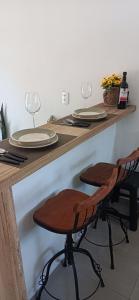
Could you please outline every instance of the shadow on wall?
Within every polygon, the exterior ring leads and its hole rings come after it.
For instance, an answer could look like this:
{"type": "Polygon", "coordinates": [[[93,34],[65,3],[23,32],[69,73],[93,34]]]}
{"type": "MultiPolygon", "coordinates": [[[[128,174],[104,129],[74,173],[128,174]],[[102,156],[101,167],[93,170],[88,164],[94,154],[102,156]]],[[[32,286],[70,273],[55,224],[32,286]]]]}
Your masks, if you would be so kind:
{"type": "Polygon", "coordinates": [[[86,193],[90,192],[91,188],[82,182],[80,180],[80,174],[84,171],[89,167],[93,165],[94,163],[94,161],[96,157],[96,150],[95,150],[90,154],[86,153],[86,155],[80,159],[80,162],[79,160],[77,164],[75,161],[74,167],[73,165],[72,170],[73,174],[75,174],[77,175],[73,175],[72,179],[72,183],[71,186],[75,188],[73,189],[77,189],[81,191],[81,190],[86,193]],[[85,166],[85,168],[81,169],[80,172],[77,173],[76,170],[79,169],[79,165],[81,166],[85,166]],[[92,163],[91,164],[89,163],[92,159],[92,163]]]}
{"type": "Polygon", "coordinates": [[[115,161],[121,157],[125,156],[129,154],[135,149],[138,147],[139,147],[139,129],[138,131],[139,126],[136,125],[136,123],[138,119],[138,111],[135,112],[124,119],[120,121],[117,125],[116,137],[115,142],[113,154],[113,160],[115,161]]]}
{"type": "Polygon", "coordinates": [[[23,239],[25,238],[26,239],[28,234],[29,235],[32,234],[32,231],[35,230],[36,226],[37,226],[33,220],[33,216],[34,212],[42,206],[49,198],[53,197],[58,193],[57,192],[50,194],[49,197],[40,202],[36,207],[31,210],[25,215],[24,216],[21,220],[18,225],[19,236],[23,239]]]}
{"type": "Polygon", "coordinates": [[[82,182],[80,179],[80,174],[90,167],[94,165],[95,164],[91,164],[86,167],[87,168],[82,169],[82,171],[78,174],[73,177],[72,181],[72,185],[73,185],[75,189],[79,190],[87,194],[88,196],[92,194],[96,191],[96,188],[92,186],[82,182]]]}
{"type": "MultiPolygon", "coordinates": [[[[58,193],[56,191],[55,193],[51,193],[47,199],[45,199],[34,208],[27,213],[22,219],[19,223],[18,228],[19,232],[20,240],[22,239],[22,243],[23,243],[23,241],[25,246],[21,248],[22,255],[26,253],[27,259],[30,261],[25,263],[24,266],[24,272],[28,274],[28,276],[30,276],[28,272],[27,271],[29,262],[30,263],[32,264],[32,292],[36,293],[36,287],[40,288],[39,287],[39,281],[43,266],[56,252],[56,248],[59,241],[60,239],[60,245],[64,244],[64,240],[63,235],[61,235],[57,237],[56,234],[42,228],[36,224],[33,220],[33,215],[35,211],[45,203],[48,199],[49,198],[54,196],[58,193]],[[54,240],[57,240],[57,244],[56,242],[54,246],[54,240]],[[28,244],[28,251],[26,251],[26,247],[28,244]],[[35,258],[34,260],[34,256],[35,254],[35,258]]],[[[61,256],[60,258],[56,260],[51,269],[51,272],[55,269],[60,262],[61,260],[61,256]]],[[[28,287],[28,278],[26,278],[26,284],[28,287]]]]}

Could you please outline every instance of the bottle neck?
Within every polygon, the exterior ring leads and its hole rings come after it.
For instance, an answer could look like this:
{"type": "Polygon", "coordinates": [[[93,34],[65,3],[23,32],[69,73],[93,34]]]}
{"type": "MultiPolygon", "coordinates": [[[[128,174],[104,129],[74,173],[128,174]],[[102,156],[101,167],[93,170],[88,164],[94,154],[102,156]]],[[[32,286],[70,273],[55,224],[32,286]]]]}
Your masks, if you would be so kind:
{"type": "Polygon", "coordinates": [[[122,81],[126,82],[126,75],[124,75],[122,81]]]}
{"type": "Polygon", "coordinates": [[[122,81],[126,82],[126,78],[127,74],[126,72],[123,72],[123,77],[122,81]]]}

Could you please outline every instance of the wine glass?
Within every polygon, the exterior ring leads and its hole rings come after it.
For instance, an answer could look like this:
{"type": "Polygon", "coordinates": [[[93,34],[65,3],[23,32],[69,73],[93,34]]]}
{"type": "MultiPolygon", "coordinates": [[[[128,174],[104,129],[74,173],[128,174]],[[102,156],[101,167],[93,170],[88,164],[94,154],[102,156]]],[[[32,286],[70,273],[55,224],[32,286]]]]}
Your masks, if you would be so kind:
{"type": "Polygon", "coordinates": [[[25,95],[25,107],[27,111],[28,112],[32,115],[33,119],[33,125],[35,129],[35,113],[39,111],[41,106],[40,98],[38,93],[36,92],[27,92],[25,95]]]}
{"type": "Polygon", "coordinates": [[[92,83],[88,81],[84,81],[83,83],[82,81],[81,88],[81,92],[82,96],[86,101],[92,94],[92,83]]]}

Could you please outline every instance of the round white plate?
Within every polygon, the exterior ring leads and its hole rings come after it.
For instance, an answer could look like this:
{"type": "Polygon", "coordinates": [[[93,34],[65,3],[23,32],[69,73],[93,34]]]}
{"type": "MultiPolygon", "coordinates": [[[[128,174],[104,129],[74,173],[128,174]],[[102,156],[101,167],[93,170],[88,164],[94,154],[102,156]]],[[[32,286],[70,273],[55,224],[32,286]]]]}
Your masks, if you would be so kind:
{"type": "Polygon", "coordinates": [[[107,115],[106,111],[101,109],[93,108],[95,109],[79,109],[75,110],[73,114],[72,115],[74,118],[88,120],[93,120],[102,119],[106,117],[107,115]]]}
{"type": "Polygon", "coordinates": [[[21,142],[25,143],[28,142],[26,143],[30,142],[28,143],[33,142],[31,143],[35,142],[39,142],[44,141],[50,139],[50,136],[49,135],[44,133],[39,133],[35,132],[33,133],[27,133],[20,136],[19,137],[18,141],[21,142]]]}
{"type": "Polygon", "coordinates": [[[46,145],[44,142],[44,144],[36,145],[24,145],[24,146],[15,141],[11,138],[9,138],[9,141],[10,145],[14,146],[15,147],[21,148],[32,149],[36,149],[43,148],[54,144],[58,141],[58,137],[57,135],[48,143],[47,141],[46,145]]]}
{"type": "Polygon", "coordinates": [[[84,116],[78,115],[74,113],[73,112],[72,116],[77,119],[80,120],[86,120],[90,121],[88,120],[93,121],[103,119],[107,117],[107,113],[100,115],[100,114],[96,116],[84,116]]]}
{"type": "Polygon", "coordinates": [[[82,111],[84,112],[79,112],[78,115],[81,116],[97,116],[101,114],[99,112],[91,111],[93,112],[87,111],[82,111]]]}
{"type": "Polygon", "coordinates": [[[18,131],[12,134],[11,139],[20,145],[25,146],[37,146],[45,144],[50,142],[56,135],[56,134],[53,130],[38,128],[35,128],[31,129],[26,129],[18,131]]]}

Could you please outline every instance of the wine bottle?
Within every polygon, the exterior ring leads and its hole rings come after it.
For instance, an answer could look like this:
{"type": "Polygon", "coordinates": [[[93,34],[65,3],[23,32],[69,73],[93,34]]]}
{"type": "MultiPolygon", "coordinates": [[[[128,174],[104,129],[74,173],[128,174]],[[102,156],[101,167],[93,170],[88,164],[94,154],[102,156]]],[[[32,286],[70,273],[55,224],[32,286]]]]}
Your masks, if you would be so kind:
{"type": "Polygon", "coordinates": [[[129,93],[128,88],[128,84],[126,80],[127,72],[123,72],[123,76],[122,81],[120,87],[119,99],[118,104],[118,109],[125,109],[127,107],[128,99],[128,95],[129,93]]]}

